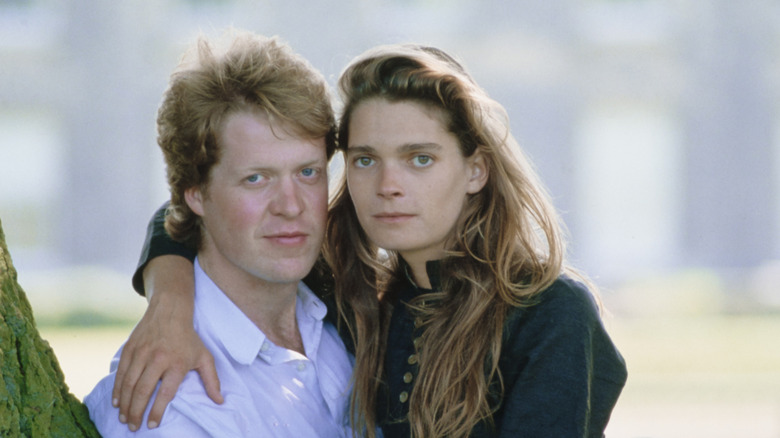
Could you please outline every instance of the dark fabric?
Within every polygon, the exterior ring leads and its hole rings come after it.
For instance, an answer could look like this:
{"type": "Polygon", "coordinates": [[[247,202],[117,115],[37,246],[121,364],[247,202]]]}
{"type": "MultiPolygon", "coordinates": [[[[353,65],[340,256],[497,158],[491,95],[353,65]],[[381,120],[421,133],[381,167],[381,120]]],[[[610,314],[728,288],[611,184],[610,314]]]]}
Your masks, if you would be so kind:
{"type": "MultiPolygon", "coordinates": [[[[498,363],[505,385],[504,399],[492,401],[498,408],[493,418],[494,424],[480,423],[471,433],[471,437],[602,437],[612,410],[626,381],[627,375],[624,361],[605,331],[592,295],[583,285],[567,277],[562,277],[539,295],[538,303],[530,307],[512,309],[505,324],[502,354],[498,363]]],[[[413,341],[419,334],[414,323],[414,318],[403,303],[424,292],[407,281],[392,315],[385,367],[386,373],[377,408],[378,416],[385,438],[410,436],[409,424],[403,420],[408,412],[408,402],[418,370],[414,360],[408,360],[415,352],[413,341]],[[411,372],[412,380],[408,383],[403,377],[411,372]]],[[[428,263],[429,278],[436,279],[436,265],[428,263]]]]}
{"type": "MultiPolygon", "coordinates": [[[[567,277],[561,277],[538,296],[538,303],[530,307],[512,309],[505,323],[500,369],[505,385],[504,398],[492,401],[498,408],[493,418],[494,427],[482,422],[472,432],[471,437],[583,437],[588,438],[601,437],[627,377],[625,363],[606,332],[591,294],[583,285],[567,277]]],[[[408,412],[408,400],[401,403],[401,393],[411,394],[418,367],[410,358],[415,352],[413,341],[417,335],[413,317],[404,304],[424,291],[416,287],[409,281],[404,281],[396,295],[400,298],[391,318],[385,367],[384,384],[378,398],[377,413],[385,438],[410,437],[409,425],[404,420],[408,412]],[[411,372],[412,380],[405,383],[404,376],[411,372]]],[[[134,288],[143,295],[142,270],[151,259],[162,254],[177,254],[194,261],[196,251],[170,239],[163,227],[165,204],[155,215],[149,225],[146,240],[133,281],[134,288]]],[[[329,306],[328,321],[343,329],[336,316],[332,275],[321,260],[304,281],[329,306]]],[[[428,273],[434,288],[439,282],[438,262],[428,262],[428,273]]],[[[352,339],[344,330],[339,331],[349,351],[355,352],[352,339]]]]}
{"type": "Polygon", "coordinates": [[[154,214],[149,223],[146,236],[137,267],[132,279],[133,289],[141,295],[145,295],[143,280],[143,271],[149,261],[158,256],[165,255],[179,255],[184,257],[193,262],[196,255],[196,249],[179,242],[173,240],[167,233],[164,227],[165,218],[168,205],[167,201],[154,214]]]}

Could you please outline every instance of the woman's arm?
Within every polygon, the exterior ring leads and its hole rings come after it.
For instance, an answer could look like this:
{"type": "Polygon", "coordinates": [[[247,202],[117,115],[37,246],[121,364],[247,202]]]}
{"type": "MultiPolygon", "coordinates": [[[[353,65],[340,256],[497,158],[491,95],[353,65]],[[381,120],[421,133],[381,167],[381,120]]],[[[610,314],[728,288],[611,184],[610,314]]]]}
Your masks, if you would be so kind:
{"type": "Polygon", "coordinates": [[[209,397],[217,403],[222,403],[218,379],[212,356],[193,329],[194,287],[192,260],[196,251],[170,239],[164,229],[165,205],[155,215],[150,223],[145,244],[134,280],[134,288],[149,299],[147,310],[133,331],[123,349],[118,366],[111,402],[120,409],[120,421],[127,424],[131,430],[136,430],[140,424],[146,407],[159,381],[162,381],[148,419],[148,427],[152,428],[160,424],[164,410],[172,399],[185,375],[190,370],[196,370],[200,375],[209,397]]]}
{"type": "MultiPolygon", "coordinates": [[[[192,263],[197,255],[197,249],[180,242],[174,240],[170,237],[165,229],[165,223],[169,202],[166,202],[155,212],[147,227],[147,231],[137,267],[132,280],[133,288],[141,295],[146,295],[147,290],[145,281],[148,276],[145,269],[148,264],[157,257],[164,255],[178,255],[183,257],[192,263]]],[[[151,298],[147,294],[147,299],[151,298]]]]}
{"type": "Polygon", "coordinates": [[[581,437],[602,437],[612,410],[626,381],[626,365],[604,328],[596,306],[589,292],[581,285],[568,279],[558,281],[540,297],[540,302],[534,306],[519,311],[508,325],[507,337],[501,357],[501,366],[506,388],[497,423],[499,436],[549,437],[554,436],[581,437]]]}

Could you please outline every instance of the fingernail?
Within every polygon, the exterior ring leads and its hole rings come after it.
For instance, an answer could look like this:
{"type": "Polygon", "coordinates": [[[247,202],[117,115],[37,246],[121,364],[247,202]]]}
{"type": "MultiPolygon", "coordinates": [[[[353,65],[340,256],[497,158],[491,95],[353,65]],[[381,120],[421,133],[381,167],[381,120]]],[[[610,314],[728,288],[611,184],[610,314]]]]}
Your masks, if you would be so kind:
{"type": "Polygon", "coordinates": [[[149,421],[147,425],[149,429],[153,429],[157,427],[158,425],[158,423],[154,421],[149,421]]]}
{"type": "Polygon", "coordinates": [[[119,400],[117,398],[113,398],[115,399],[112,399],[112,403],[113,407],[118,407],[119,405],[119,400]]]}
{"type": "Polygon", "coordinates": [[[135,432],[138,428],[137,426],[133,424],[129,424],[128,426],[131,431],[135,432]]]}
{"type": "Polygon", "coordinates": [[[125,415],[121,414],[119,416],[119,422],[125,424],[127,421],[127,419],[125,415]]]}

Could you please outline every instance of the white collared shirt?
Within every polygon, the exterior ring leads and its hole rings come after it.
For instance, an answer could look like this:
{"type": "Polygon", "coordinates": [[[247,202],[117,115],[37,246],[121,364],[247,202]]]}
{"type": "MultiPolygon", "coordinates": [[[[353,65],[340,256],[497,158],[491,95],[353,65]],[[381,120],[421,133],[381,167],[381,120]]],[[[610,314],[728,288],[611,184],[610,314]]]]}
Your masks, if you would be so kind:
{"type": "Polygon", "coordinates": [[[299,283],[296,306],[296,316],[306,355],[277,346],[216,286],[195,261],[195,301],[194,328],[214,357],[224,401],[220,406],[209,399],[198,374],[192,370],[187,374],[176,395],[165,411],[161,425],[155,429],[145,427],[152,402],[147,406],[142,427],[134,434],[118,420],[118,410],[110,404],[116,369],[121,351],[116,354],[111,364],[111,371],[84,400],[99,431],[104,437],[160,437],[165,436],[212,437],[342,437],[351,435],[348,410],[350,382],[354,359],[346,350],[334,327],[322,321],[328,309],[303,283],[299,283]]]}

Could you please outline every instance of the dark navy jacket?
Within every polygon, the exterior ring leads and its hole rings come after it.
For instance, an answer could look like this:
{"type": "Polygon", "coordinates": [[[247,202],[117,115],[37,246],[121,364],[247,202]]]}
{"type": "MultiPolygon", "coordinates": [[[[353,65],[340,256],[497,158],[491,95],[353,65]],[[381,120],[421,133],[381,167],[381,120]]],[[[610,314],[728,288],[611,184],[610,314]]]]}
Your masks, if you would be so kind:
{"type": "MultiPolygon", "coordinates": [[[[496,409],[492,426],[485,422],[479,424],[471,433],[471,437],[537,437],[541,438],[574,437],[601,437],[627,378],[625,363],[606,332],[591,294],[582,284],[564,276],[555,281],[551,286],[539,294],[537,303],[529,307],[512,309],[506,319],[499,365],[505,388],[503,398],[491,400],[496,409]]],[[[408,414],[408,396],[412,392],[417,370],[414,345],[415,329],[414,318],[404,304],[425,291],[406,281],[391,319],[385,365],[385,385],[380,394],[378,414],[385,437],[410,437],[409,422],[398,421],[408,414]]],[[[438,262],[429,262],[426,267],[434,290],[439,286],[438,262]]]]}

